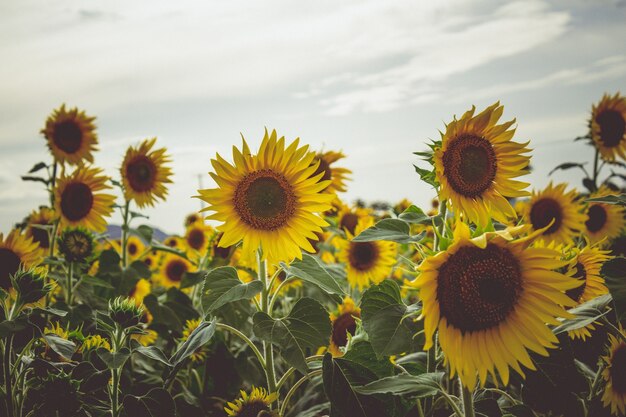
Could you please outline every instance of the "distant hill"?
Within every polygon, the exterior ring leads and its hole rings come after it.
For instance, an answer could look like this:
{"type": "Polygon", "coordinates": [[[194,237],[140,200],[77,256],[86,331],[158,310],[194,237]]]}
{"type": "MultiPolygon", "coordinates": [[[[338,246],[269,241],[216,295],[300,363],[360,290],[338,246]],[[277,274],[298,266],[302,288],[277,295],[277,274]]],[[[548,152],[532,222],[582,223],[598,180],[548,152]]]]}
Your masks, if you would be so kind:
{"type": "MultiPolygon", "coordinates": [[[[121,239],[121,226],[117,225],[108,225],[106,233],[109,235],[110,239],[121,239]]],[[[153,233],[153,239],[159,241],[163,241],[169,234],[166,233],[157,228],[153,228],[154,232],[153,233]]]]}

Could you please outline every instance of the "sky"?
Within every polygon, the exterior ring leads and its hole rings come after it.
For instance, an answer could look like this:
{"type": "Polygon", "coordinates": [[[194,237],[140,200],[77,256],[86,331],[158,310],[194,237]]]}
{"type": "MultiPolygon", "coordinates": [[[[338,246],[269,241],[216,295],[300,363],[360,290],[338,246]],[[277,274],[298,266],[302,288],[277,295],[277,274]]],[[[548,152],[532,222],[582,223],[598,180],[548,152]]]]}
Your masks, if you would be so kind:
{"type": "MultiPolygon", "coordinates": [[[[570,161],[591,163],[592,148],[572,139],[585,133],[592,105],[606,93],[626,92],[626,0],[530,0],[506,2],[492,0],[295,2],[287,0],[245,1],[187,1],[154,0],[149,2],[11,0],[0,2],[0,233],[4,233],[36,207],[47,202],[47,194],[39,183],[25,183],[19,179],[37,162],[51,160],[40,131],[48,115],[62,103],[83,109],[96,118],[99,147],[94,163],[116,178],[127,147],[152,136],[172,154],[174,175],[168,200],[145,212],[150,218],[145,221],[170,233],[182,233],[183,216],[198,209],[197,187],[212,188],[210,160],[217,153],[231,161],[231,146],[240,145],[242,134],[254,150],[259,145],[265,128],[274,129],[289,140],[298,137],[313,150],[341,150],[348,156],[336,164],[353,170],[348,192],[340,195],[346,201],[362,200],[396,202],[405,197],[425,208],[436,192],[420,181],[412,165],[420,161],[412,152],[425,150],[427,141],[438,138],[447,121],[476,105],[479,110],[499,100],[506,107],[502,121],[517,118],[516,141],[531,143],[533,172],[524,179],[541,189],[551,180],[579,187],[581,175],[573,170],[547,175],[554,166],[570,161]]],[[[110,221],[120,223],[118,213],[110,221]]]]}

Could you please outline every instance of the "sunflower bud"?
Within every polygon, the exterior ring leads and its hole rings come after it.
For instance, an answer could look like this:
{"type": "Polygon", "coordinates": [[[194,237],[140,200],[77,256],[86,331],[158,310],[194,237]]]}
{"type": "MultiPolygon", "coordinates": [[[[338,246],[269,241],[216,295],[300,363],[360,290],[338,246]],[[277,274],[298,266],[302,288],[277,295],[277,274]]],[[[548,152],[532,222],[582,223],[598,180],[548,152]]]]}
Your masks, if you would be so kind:
{"type": "Polygon", "coordinates": [[[58,240],[59,246],[59,250],[68,262],[83,262],[91,260],[94,256],[95,243],[93,234],[85,228],[78,227],[76,228],[68,228],[64,230],[58,240]]]}
{"type": "Polygon", "coordinates": [[[20,303],[23,304],[33,303],[44,297],[50,290],[50,286],[45,283],[45,279],[46,273],[44,268],[37,268],[35,269],[18,271],[13,278],[13,285],[17,292],[20,303]]]}
{"type": "Polygon", "coordinates": [[[143,305],[137,305],[134,298],[122,297],[120,296],[109,302],[109,315],[112,320],[124,328],[135,326],[139,323],[144,311],[143,305]]]}

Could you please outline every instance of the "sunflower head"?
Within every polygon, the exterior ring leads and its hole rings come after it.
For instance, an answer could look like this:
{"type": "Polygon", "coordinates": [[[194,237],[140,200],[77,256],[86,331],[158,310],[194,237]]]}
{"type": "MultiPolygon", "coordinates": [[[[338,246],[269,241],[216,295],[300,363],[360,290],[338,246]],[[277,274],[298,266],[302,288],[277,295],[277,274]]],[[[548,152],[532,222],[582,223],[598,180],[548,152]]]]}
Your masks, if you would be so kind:
{"type": "MultiPolygon", "coordinates": [[[[624,207],[616,204],[608,204],[596,202],[590,202],[585,211],[586,216],[584,228],[586,236],[593,244],[604,240],[603,245],[610,244],[612,240],[620,236],[626,225],[626,221],[624,217],[624,207]]],[[[603,186],[594,193],[589,196],[592,198],[604,197],[617,194],[606,186],[603,186]]]]}
{"type": "Polygon", "coordinates": [[[92,233],[84,227],[67,227],[58,238],[59,251],[65,258],[69,262],[88,262],[95,257],[96,244],[92,233]]]}
{"type": "Polygon", "coordinates": [[[127,240],[127,244],[126,249],[129,259],[131,262],[139,259],[146,249],[144,244],[142,240],[137,236],[129,236],[127,240]]]}
{"type": "Polygon", "coordinates": [[[90,351],[95,350],[101,347],[111,352],[111,347],[109,341],[105,338],[99,335],[90,335],[85,337],[79,350],[82,354],[90,351]]]}
{"type": "Polygon", "coordinates": [[[320,180],[323,174],[313,175],[319,164],[311,165],[315,155],[308,151],[308,146],[299,147],[299,138],[286,146],[284,137],[278,138],[275,130],[270,134],[266,131],[257,155],[252,155],[247,143],[243,141],[242,151],[233,146],[233,165],[224,160],[219,154],[211,161],[215,172],[210,173],[219,188],[199,190],[199,198],[209,204],[204,210],[215,212],[207,218],[223,222],[217,229],[223,232],[218,246],[228,247],[243,241],[242,251],[253,255],[258,249],[262,249],[262,258],[274,263],[302,257],[302,249],[311,252],[315,251],[306,238],[316,239],[315,232],[320,232],[327,222],[317,214],[330,208],[330,203],[334,195],[320,192],[329,185],[329,181],[320,180]]]}
{"type": "Polygon", "coordinates": [[[135,300],[137,306],[143,305],[143,301],[146,296],[151,293],[151,283],[148,279],[141,278],[137,282],[133,288],[128,295],[131,298],[135,300]]]}
{"type": "Polygon", "coordinates": [[[186,258],[171,254],[167,254],[162,261],[160,274],[158,281],[161,285],[167,288],[174,287],[180,287],[184,274],[188,272],[192,272],[193,265],[186,258]]]}
{"type": "Polygon", "coordinates": [[[338,306],[338,311],[330,315],[332,325],[332,329],[328,351],[334,356],[342,356],[343,354],[340,348],[347,346],[349,335],[354,336],[357,328],[357,321],[361,316],[361,310],[355,304],[351,297],[345,297],[342,304],[338,306]]]}
{"type": "Polygon", "coordinates": [[[200,222],[196,222],[188,226],[184,237],[187,247],[198,254],[203,255],[207,250],[212,239],[214,232],[213,228],[200,222]]]}
{"type": "Polygon", "coordinates": [[[621,159],[626,159],[626,97],[621,96],[619,92],[612,96],[605,94],[599,103],[593,106],[590,124],[591,132],[591,136],[594,144],[603,159],[609,161],[614,161],[618,155],[621,159]]]}
{"type": "Polygon", "coordinates": [[[311,176],[316,177],[321,174],[320,181],[330,181],[330,182],[323,192],[331,193],[342,192],[346,192],[346,185],[345,183],[352,172],[346,168],[332,167],[331,165],[340,159],[345,158],[345,155],[341,152],[328,151],[326,152],[318,152],[310,165],[315,165],[318,167],[311,176]]]}
{"type": "Polygon", "coordinates": [[[95,117],[86,116],[85,111],[80,111],[76,108],[66,109],[64,104],[49,116],[44,127],[41,132],[46,138],[49,149],[56,160],[62,163],[66,162],[73,165],[81,164],[85,162],[93,162],[92,152],[97,150],[96,146],[98,142],[94,123],[95,117]]]}
{"type": "Polygon", "coordinates": [[[55,211],[61,216],[61,224],[65,226],[84,226],[97,232],[103,232],[106,228],[106,222],[103,217],[109,217],[113,210],[112,206],[115,200],[113,195],[100,193],[99,191],[111,188],[107,183],[108,177],[101,175],[102,169],[79,166],[70,176],[63,175],[58,179],[55,189],[55,211]]]}
{"type": "Polygon", "coordinates": [[[168,236],[168,237],[164,239],[162,243],[166,246],[176,249],[182,250],[184,247],[184,239],[183,239],[178,236],[168,236]]]}
{"type": "Polygon", "coordinates": [[[187,228],[192,225],[198,222],[203,223],[203,218],[201,214],[199,213],[194,212],[189,214],[185,217],[184,223],[184,227],[187,228]]]}
{"type": "Polygon", "coordinates": [[[442,135],[441,143],[434,146],[433,162],[435,169],[435,177],[440,186],[439,198],[448,202],[457,217],[463,214],[470,220],[482,226],[486,225],[492,217],[505,224],[507,219],[517,216],[506,198],[529,195],[524,189],[529,185],[512,179],[527,173],[530,157],[523,154],[530,152],[524,144],[511,141],[515,130],[510,128],[516,120],[497,124],[503,112],[503,106],[496,103],[475,116],[475,107],[468,111],[459,120],[455,119],[446,126],[446,131],[442,135]]]}
{"type": "Polygon", "coordinates": [[[39,248],[46,250],[50,247],[50,232],[49,232],[56,217],[54,211],[47,207],[40,207],[38,211],[33,211],[29,216],[27,221],[26,234],[27,236],[32,237],[33,241],[39,243],[39,248]]]}
{"type": "Polygon", "coordinates": [[[226,407],[224,409],[228,416],[237,417],[256,417],[258,416],[277,417],[278,415],[270,410],[270,404],[277,399],[277,393],[269,393],[263,388],[257,387],[253,387],[249,394],[241,389],[240,393],[240,397],[232,402],[228,402],[226,407]]]}
{"type": "Polygon", "coordinates": [[[607,365],[602,374],[606,383],[602,399],[604,407],[610,407],[612,414],[618,415],[622,415],[626,414],[626,343],[623,339],[626,335],[625,331],[620,329],[621,335],[617,336],[609,333],[609,341],[608,354],[602,358],[607,365]]]}
{"type": "Polygon", "coordinates": [[[42,259],[38,247],[38,243],[34,242],[33,239],[22,234],[17,229],[13,229],[5,238],[0,232],[0,288],[7,290],[12,287],[11,276],[17,273],[21,264],[25,269],[35,266],[40,263],[42,259]]]}
{"type": "Polygon", "coordinates": [[[14,276],[15,289],[16,289],[18,296],[18,304],[23,304],[34,303],[42,298],[52,289],[51,285],[46,284],[46,280],[47,270],[42,267],[38,267],[27,270],[20,270],[14,276]]]}
{"type": "Polygon", "coordinates": [[[156,149],[152,149],[157,139],[155,138],[145,140],[137,147],[129,147],[124,158],[121,169],[121,175],[125,198],[128,200],[134,200],[140,208],[148,206],[153,206],[158,199],[165,200],[167,193],[166,184],[173,182],[170,178],[172,174],[171,168],[168,165],[171,161],[164,148],[156,149]]]}
{"type": "Polygon", "coordinates": [[[143,316],[145,308],[140,303],[139,306],[133,298],[120,296],[109,302],[109,317],[123,328],[127,328],[135,326],[139,324],[142,316],[143,316]]]}

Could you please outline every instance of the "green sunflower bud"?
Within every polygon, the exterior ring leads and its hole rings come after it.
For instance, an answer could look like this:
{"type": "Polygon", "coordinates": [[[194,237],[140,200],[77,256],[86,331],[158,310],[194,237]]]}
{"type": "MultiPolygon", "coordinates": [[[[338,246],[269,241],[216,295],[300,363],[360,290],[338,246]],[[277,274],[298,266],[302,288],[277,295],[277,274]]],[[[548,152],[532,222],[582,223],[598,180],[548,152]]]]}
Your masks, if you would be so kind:
{"type": "Polygon", "coordinates": [[[94,235],[86,229],[81,227],[75,228],[66,228],[58,239],[59,250],[64,257],[68,262],[83,262],[90,261],[95,255],[95,248],[94,235]]]}
{"type": "Polygon", "coordinates": [[[112,320],[124,328],[127,328],[135,326],[139,323],[144,312],[144,308],[143,305],[138,305],[134,298],[124,297],[120,296],[109,302],[109,315],[112,320]]]}
{"type": "Polygon", "coordinates": [[[42,268],[35,268],[37,269],[23,270],[18,271],[13,278],[13,285],[17,292],[19,302],[22,304],[34,303],[42,298],[50,291],[51,287],[45,283],[46,271],[42,268]]]}

